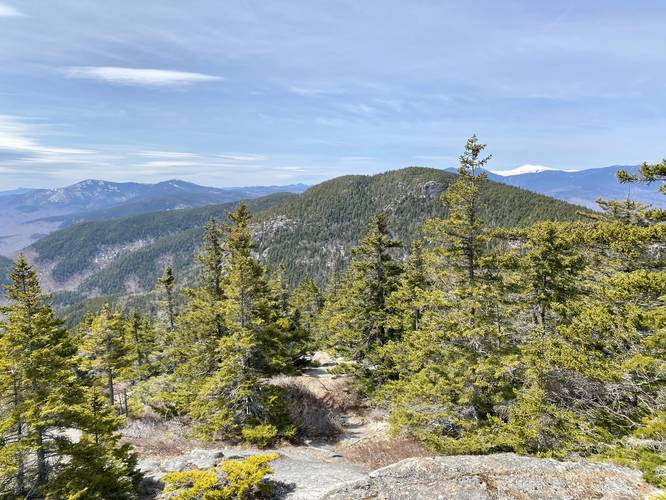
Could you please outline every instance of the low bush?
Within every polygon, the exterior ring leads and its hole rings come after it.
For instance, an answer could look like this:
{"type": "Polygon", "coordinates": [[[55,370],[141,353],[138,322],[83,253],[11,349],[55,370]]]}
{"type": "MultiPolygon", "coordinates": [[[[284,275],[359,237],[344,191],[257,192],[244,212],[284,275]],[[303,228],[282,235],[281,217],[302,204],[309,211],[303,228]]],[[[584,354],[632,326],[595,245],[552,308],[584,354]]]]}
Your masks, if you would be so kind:
{"type": "Polygon", "coordinates": [[[278,434],[278,429],[273,425],[267,424],[269,425],[260,425],[252,427],[246,427],[242,429],[242,436],[244,441],[259,447],[260,448],[265,448],[274,441],[278,434]]]}
{"type": "Polygon", "coordinates": [[[272,473],[272,469],[268,463],[278,458],[279,454],[254,455],[242,460],[227,460],[215,467],[203,470],[196,469],[182,472],[173,472],[164,476],[163,481],[167,486],[164,492],[172,494],[168,497],[174,500],[214,500],[268,498],[271,493],[271,485],[266,476],[272,473]]]}

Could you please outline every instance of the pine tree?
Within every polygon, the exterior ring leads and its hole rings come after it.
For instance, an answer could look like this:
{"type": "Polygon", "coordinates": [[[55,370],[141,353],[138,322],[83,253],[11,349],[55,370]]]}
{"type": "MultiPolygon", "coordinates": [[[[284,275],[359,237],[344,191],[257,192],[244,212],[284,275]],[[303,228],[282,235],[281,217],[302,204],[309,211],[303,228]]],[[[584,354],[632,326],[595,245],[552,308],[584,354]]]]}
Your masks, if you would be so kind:
{"type": "Polygon", "coordinates": [[[165,268],[163,275],[159,279],[158,284],[163,290],[163,300],[167,323],[167,330],[170,334],[174,332],[176,325],[176,315],[175,278],[172,266],[169,263],[165,268]]]}
{"type": "Polygon", "coordinates": [[[301,325],[305,331],[305,334],[313,345],[321,343],[321,339],[316,338],[317,334],[317,324],[319,313],[323,305],[324,300],[320,291],[316,284],[310,277],[306,275],[294,289],[289,298],[289,305],[293,315],[297,314],[301,325]]]}
{"type": "MultiPolygon", "coordinates": [[[[260,374],[273,372],[284,354],[284,346],[274,341],[274,336],[280,341],[281,333],[270,328],[276,304],[271,302],[271,290],[265,278],[265,270],[252,254],[255,244],[249,231],[250,215],[246,205],[242,202],[229,216],[231,224],[224,246],[227,255],[223,262],[225,293],[219,307],[225,334],[218,340],[216,351],[218,361],[215,371],[204,382],[190,413],[197,422],[198,433],[207,438],[237,438],[243,431],[254,426],[275,424],[275,434],[285,421],[284,410],[280,410],[277,389],[267,385],[260,378],[260,374]]],[[[286,307],[286,298],[281,284],[272,295],[278,307],[286,307]]]]}
{"type": "Polygon", "coordinates": [[[0,393],[2,397],[0,408],[0,427],[2,434],[2,446],[0,450],[1,475],[4,494],[19,497],[29,496],[29,491],[40,491],[47,483],[50,476],[50,461],[59,455],[59,442],[56,438],[58,430],[67,426],[67,409],[72,397],[72,389],[75,382],[74,371],[76,351],[71,338],[53,312],[41,291],[36,272],[21,254],[10,272],[10,283],[6,288],[6,296],[11,305],[1,308],[7,319],[0,324],[0,393]]]}
{"type": "Polygon", "coordinates": [[[369,389],[380,384],[383,377],[379,371],[373,369],[380,361],[377,357],[382,351],[382,347],[395,337],[395,332],[390,328],[387,304],[387,298],[395,290],[401,269],[400,263],[393,257],[392,250],[399,248],[401,243],[391,238],[385,213],[379,213],[374,218],[367,233],[360,243],[353,251],[352,260],[342,280],[339,295],[326,304],[322,313],[329,336],[329,345],[339,354],[348,360],[357,377],[369,389]]]}
{"type": "Polygon", "coordinates": [[[91,322],[89,330],[86,334],[81,347],[83,352],[87,359],[87,367],[103,376],[109,402],[112,407],[115,403],[115,383],[117,378],[123,370],[127,369],[129,365],[127,346],[125,335],[125,323],[122,311],[118,306],[113,311],[109,305],[105,304],[100,312],[91,322]]]}
{"type": "Polygon", "coordinates": [[[505,403],[511,392],[511,373],[515,364],[516,347],[501,297],[504,284],[498,271],[499,247],[491,253],[488,248],[491,236],[480,217],[481,195],[485,174],[481,171],[490,157],[480,158],[484,146],[474,136],[468,140],[460,160],[459,176],[441,197],[448,209],[448,218],[431,220],[425,227],[429,240],[428,249],[420,260],[423,272],[410,271],[416,283],[427,283],[425,292],[406,283],[394,301],[401,304],[401,295],[408,299],[403,306],[412,309],[407,325],[399,325],[406,330],[402,341],[391,348],[392,357],[398,368],[397,381],[390,383],[382,392],[392,406],[391,422],[394,432],[413,436],[444,452],[479,452],[487,449],[480,436],[494,408],[505,403]],[[418,329],[409,326],[417,316],[418,329]]]}
{"type": "Polygon", "coordinates": [[[124,420],[108,404],[97,386],[93,384],[91,387],[81,387],[79,391],[79,402],[69,411],[75,415],[74,425],[81,433],[80,439],[67,447],[68,459],[46,487],[45,491],[47,498],[92,499],[135,499],[141,478],[141,475],[137,468],[137,456],[128,444],[121,445],[119,432],[124,420]]]}
{"type": "Polygon", "coordinates": [[[124,337],[126,342],[127,360],[127,365],[133,381],[143,380],[150,376],[155,371],[155,363],[152,355],[156,352],[155,337],[155,333],[152,325],[148,319],[141,316],[137,309],[133,309],[125,321],[125,328],[124,337]]]}

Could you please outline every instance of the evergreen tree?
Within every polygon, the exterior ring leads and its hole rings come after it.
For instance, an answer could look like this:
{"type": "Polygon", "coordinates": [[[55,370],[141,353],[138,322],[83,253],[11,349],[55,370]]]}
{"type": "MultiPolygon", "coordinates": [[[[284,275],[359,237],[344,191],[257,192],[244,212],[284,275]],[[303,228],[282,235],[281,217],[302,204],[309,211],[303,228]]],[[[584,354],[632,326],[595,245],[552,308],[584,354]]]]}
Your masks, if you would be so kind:
{"type": "Polygon", "coordinates": [[[69,457],[46,487],[45,491],[47,498],[90,499],[136,499],[141,476],[137,468],[137,456],[128,444],[121,445],[119,431],[124,420],[107,403],[104,396],[95,384],[90,387],[80,389],[80,401],[71,411],[76,416],[74,427],[82,432],[78,442],[69,444],[67,450],[69,457]]]}
{"type": "Polygon", "coordinates": [[[0,482],[3,496],[14,498],[135,498],[140,475],[135,468],[136,460],[128,445],[118,447],[120,421],[99,392],[90,393],[80,378],[80,362],[73,339],[54,315],[40,288],[35,271],[21,255],[11,272],[11,283],[7,288],[7,296],[11,303],[1,311],[7,318],[0,326],[0,390],[3,402],[0,408],[2,443],[0,450],[0,482]],[[84,432],[79,442],[72,442],[64,430],[74,428],[84,432]],[[123,483],[122,489],[111,486],[123,483]],[[91,412],[91,401],[97,410],[91,412]]]}
{"type": "Polygon", "coordinates": [[[305,334],[312,344],[319,344],[322,339],[316,339],[317,333],[317,324],[319,313],[323,305],[323,298],[321,292],[312,278],[306,275],[295,288],[291,294],[289,300],[289,305],[293,315],[297,314],[301,325],[305,331],[305,334]]]}
{"type": "Polygon", "coordinates": [[[126,348],[128,357],[127,362],[133,381],[145,379],[152,374],[155,368],[154,364],[153,355],[156,349],[155,344],[155,333],[152,325],[148,319],[142,317],[138,310],[133,309],[125,321],[125,328],[124,337],[126,341],[126,348]]]}
{"type": "Polygon", "coordinates": [[[66,410],[72,396],[72,387],[75,381],[74,376],[75,348],[71,338],[57,318],[41,292],[36,272],[21,254],[10,271],[10,283],[6,288],[6,296],[11,305],[1,308],[6,318],[0,325],[0,393],[2,397],[0,408],[0,428],[2,435],[2,445],[0,449],[0,474],[5,495],[19,497],[31,496],[30,491],[40,491],[47,483],[50,476],[50,461],[59,454],[58,431],[67,425],[66,410]]]}
{"type": "Polygon", "coordinates": [[[103,376],[109,403],[112,407],[115,403],[115,382],[120,373],[129,366],[127,343],[125,337],[125,323],[122,311],[119,307],[112,309],[107,303],[91,322],[89,331],[85,335],[81,348],[87,360],[87,366],[95,372],[103,376]]]}
{"type": "Polygon", "coordinates": [[[175,278],[172,266],[170,264],[165,267],[163,275],[159,279],[158,284],[163,290],[163,300],[167,323],[167,329],[169,333],[173,333],[176,326],[176,309],[175,286],[175,278]]]}
{"type": "Polygon", "coordinates": [[[270,367],[268,371],[280,373],[294,372],[308,362],[312,347],[312,339],[309,331],[302,326],[302,316],[300,310],[295,310],[290,307],[290,297],[283,266],[279,266],[277,270],[273,273],[268,283],[269,295],[269,315],[267,324],[261,336],[264,345],[262,349],[265,354],[265,365],[270,367]]]}
{"type": "MultiPolygon", "coordinates": [[[[659,163],[650,165],[646,162],[642,164],[639,175],[633,175],[621,170],[617,172],[618,180],[623,183],[643,183],[648,184],[657,183],[661,183],[659,187],[661,193],[666,194],[666,158],[659,163]]],[[[650,209],[646,207],[642,207],[641,214],[646,219],[654,223],[662,222],[666,222],[666,210],[658,208],[654,208],[650,209]]]]}
{"type": "Polygon", "coordinates": [[[212,217],[204,228],[203,246],[196,258],[199,264],[196,288],[183,290],[187,302],[178,316],[172,345],[167,347],[162,358],[162,369],[167,375],[163,385],[164,389],[155,399],[161,402],[161,410],[171,414],[186,414],[205,378],[214,373],[218,362],[217,343],[229,332],[225,331],[222,300],[225,298],[223,268],[225,253],[223,237],[227,229],[212,217]]]}
{"type": "Polygon", "coordinates": [[[422,242],[414,240],[397,289],[389,295],[388,304],[391,313],[390,320],[391,326],[401,333],[401,337],[408,333],[420,330],[423,313],[423,303],[424,293],[429,289],[429,285],[422,242]]]}
{"type": "Polygon", "coordinates": [[[404,306],[412,311],[407,322],[400,325],[405,331],[403,341],[392,347],[391,358],[398,368],[398,380],[384,388],[383,395],[389,399],[392,407],[391,422],[394,431],[415,437],[442,451],[451,452],[478,452],[486,449],[480,435],[495,407],[504,404],[510,396],[512,372],[516,354],[516,345],[501,298],[504,285],[497,264],[501,251],[498,246],[493,253],[488,251],[491,236],[480,217],[481,198],[485,175],[481,170],[490,157],[480,158],[484,146],[474,136],[468,140],[460,160],[459,176],[441,197],[448,209],[448,218],[431,220],[426,229],[430,242],[428,251],[412,266],[410,281],[405,281],[395,298],[396,305],[406,298],[404,306]],[[414,328],[415,322],[418,317],[418,328],[414,328]],[[425,292],[420,288],[427,283],[425,292]]]}
{"type": "Polygon", "coordinates": [[[393,257],[392,250],[400,247],[401,243],[391,238],[388,228],[386,214],[380,212],[374,218],[366,235],[361,242],[353,251],[352,261],[342,280],[339,294],[326,305],[322,313],[329,336],[329,343],[336,352],[347,359],[358,378],[370,389],[380,383],[381,375],[379,371],[373,369],[380,360],[376,358],[382,351],[382,347],[395,337],[395,332],[390,328],[387,301],[388,296],[395,290],[401,269],[400,263],[393,257]]]}
{"type": "Polygon", "coordinates": [[[577,445],[581,450],[593,437],[593,426],[561,402],[556,391],[569,384],[574,385],[583,377],[582,371],[572,369],[567,355],[575,348],[580,359],[591,354],[592,347],[579,334],[568,338],[563,334],[574,313],[576,299],[584,293],[583,274],[586,264],[580,249],[582,243],[579,229],[574,225],[547,222],[538,224],[528,230],[518,269],[519,292],[515,296],[518,305],[513,321],[521,338],[520,370],[522,374],[522,387],[518,390],[517,398],[509,406],[507,426],[499,425],[506,440],[514,450],[525,453],[551,453],[555,450],[566,451],[577,445]]]}
{"type": "MultiPolygon", "coordinates": [[[[279,427],[284,425],[284,410],[280,410],[277,389],[269,386],[260,379],[261,374],[274,371],[275,364],[281,365],[280,359],[283,355],[283,346],[269,337],[268,332],[280,339],[279,332],[269,329],[273,315],[270,288],[265,278],[265,270],[252,254],[255,245],[249,230],[250,215],[246,205],[242,203],[229,215],[231,224],[224,246],[227,255],[223,262],[225,291],[224,299],[220,303],[220,316],[223,320],[223,331],[227,332],[218,341],[216,349],[218,361],[215,371],[204,381],[190,412],[197,422],[198,434],[208,438],[238,437],[243,431],[254,426],[273,425],[276,435],[279,427]]],[[[273,296],[280,305],[287,305],[283,289],[280,285],[273,296]]]]}

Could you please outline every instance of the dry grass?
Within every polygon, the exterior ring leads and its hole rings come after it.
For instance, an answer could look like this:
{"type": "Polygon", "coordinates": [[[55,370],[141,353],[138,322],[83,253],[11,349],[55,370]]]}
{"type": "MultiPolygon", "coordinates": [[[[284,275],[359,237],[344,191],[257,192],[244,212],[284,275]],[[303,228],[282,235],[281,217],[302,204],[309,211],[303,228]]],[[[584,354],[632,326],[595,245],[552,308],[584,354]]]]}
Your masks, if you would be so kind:
{"type": "Polygon", "coordinates": [[[296,426],[300,437],[306,439],[332,438],[342,433],[342,418],[330,393],[326,391],[320,391],[316,392],[311,389],[312,384],[305,380],[312,377],[278,377],[271,382],[285,390],[287,405],[291,420],[296,426]]]}
{"type": "Polygon", "coordinates": [[[341,455],[350,462],[364,467],[370,470],[373,470],[390,465],[407,458],[432,456],[433,454],[417,442],[413,440],[405,438],[398,439],[364,440],[344,448],[338,450],[341,455]]]}
{"type": "Polygon", "coordinates": [[[139,418],[129,419],[122,431],[122,442],[132,444],[142,456],[167,457],[177,456],[195,448],[205,448],[204,444],[198,441],[187,438],[190,428],[178,420],[165,420],[147,408],[139,418]]]}

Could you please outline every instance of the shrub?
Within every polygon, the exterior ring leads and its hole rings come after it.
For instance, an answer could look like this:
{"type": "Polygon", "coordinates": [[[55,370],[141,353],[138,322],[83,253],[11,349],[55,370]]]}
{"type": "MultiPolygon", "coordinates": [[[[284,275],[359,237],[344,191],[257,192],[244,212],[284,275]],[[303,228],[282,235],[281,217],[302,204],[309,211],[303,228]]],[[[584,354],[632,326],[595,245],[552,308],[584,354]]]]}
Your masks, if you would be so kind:
{"type": "Polygon", "coordinates": [[[278,429],[273,425],[267,424],[269,425],[259,425],[252,427],[244,427],[242,430],[242,437],[247,442],[255,445],[260,448],[264,448],[270,444],[278,436],[278,429]]]}
{"type": "Polygon", "coordinates": [[[278,458],[279,454],[268,454],[252,456],[242,460],[228,460],[215,467],[204,470],[197,469],[183,472],[173,472],[164,476],[163,481],[167,484],[166,493],[175,493],[168,498],[175,500],[192,500],[243,499],[269,497],[271,486],[265,477],[273,471],[268,463],[278,458]]]}

